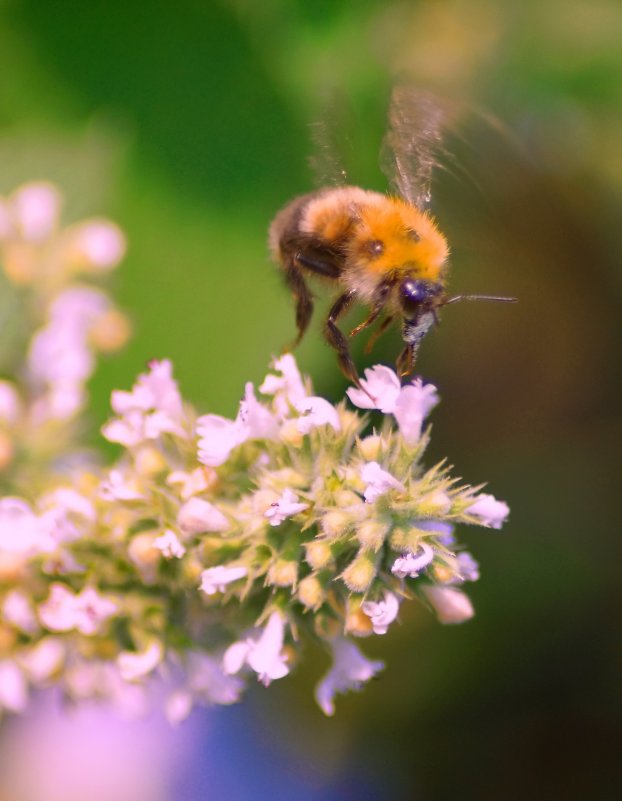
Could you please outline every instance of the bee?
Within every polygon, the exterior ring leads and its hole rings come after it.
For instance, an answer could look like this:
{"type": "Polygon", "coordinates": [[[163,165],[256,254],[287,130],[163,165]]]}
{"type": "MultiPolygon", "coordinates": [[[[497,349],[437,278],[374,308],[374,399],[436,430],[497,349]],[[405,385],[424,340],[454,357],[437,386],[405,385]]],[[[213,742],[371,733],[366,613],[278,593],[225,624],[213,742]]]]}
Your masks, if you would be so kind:
{"type": "Polygon", "coordinates": [[[447,241],[428,209],[432,173],[440,149],[446,110],[434,99],[408,87],[396,87],[393,91],[389,114],[389,129],[384,141],[385,170],[391,178],[394,194],[384,194],[349,185],[325,187],[294,199],[279,212],[270,226],[269,245],[272,256],[282,269],[296,305],[297,337],[290,347],[295,347],[302,339],[310,323],[314,305],[306,278],[315,276],[339,288],[340,292],[330,308],[324,327],[325,338],[336,354],[343,374],[357,386],[361,386],[357,370],[351,356],[348,338],[338,326],[339,319],[357,302],[369,308],[368,316],[349,333],[352,338],[379,321],[378,327],[367,344],[366,352],[395,319],[400,320],[404,346],[397,358],[396,367],[401,377],[412,373],[421,342],[432,326],[439,323],[439,310],[444,306],[463,300],[515,301],[511,298],[476,295],[448,296],[446,286],[450,249],[447,241]]]}

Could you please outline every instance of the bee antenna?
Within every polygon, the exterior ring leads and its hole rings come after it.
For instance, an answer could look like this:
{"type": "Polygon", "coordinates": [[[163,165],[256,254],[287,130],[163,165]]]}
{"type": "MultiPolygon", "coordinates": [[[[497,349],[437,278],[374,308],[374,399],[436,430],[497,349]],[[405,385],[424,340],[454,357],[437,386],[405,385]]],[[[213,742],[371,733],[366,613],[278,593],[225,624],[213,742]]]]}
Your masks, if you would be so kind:
{"type": "Polygon", "coordinates": [[[512,297],[482,295],[475,294],[471,295],[458,295],[451,297],[444,301],[442,305],[447,305],[462,301],[484,301],[508,303],[514,303],[518,301],[518,298],[512,297]]]}

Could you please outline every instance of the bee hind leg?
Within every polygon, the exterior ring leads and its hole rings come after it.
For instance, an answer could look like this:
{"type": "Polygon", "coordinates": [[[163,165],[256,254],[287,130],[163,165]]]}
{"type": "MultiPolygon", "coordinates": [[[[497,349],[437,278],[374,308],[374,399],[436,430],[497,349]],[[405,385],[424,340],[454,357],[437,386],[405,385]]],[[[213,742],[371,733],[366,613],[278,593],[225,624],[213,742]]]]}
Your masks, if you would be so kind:
{"type": "Polygon", "coordinates": [[[295,300],[296,312],[296,324],[298,333],[294,341],[284,348],[285,352],[291,351],[300,343],[309,325],[314,309],[313,297],[300,271],[292,261],[287,266],[285,272],[285,278],[295,300]]]}

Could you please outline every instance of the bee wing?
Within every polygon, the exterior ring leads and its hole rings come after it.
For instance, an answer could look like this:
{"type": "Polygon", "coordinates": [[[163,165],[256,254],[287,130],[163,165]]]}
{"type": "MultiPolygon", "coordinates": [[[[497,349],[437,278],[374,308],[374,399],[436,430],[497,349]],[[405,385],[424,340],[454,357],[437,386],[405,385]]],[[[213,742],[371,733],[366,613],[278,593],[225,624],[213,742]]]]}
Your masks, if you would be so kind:
{"type": "Polygon", "coordinates": [[[347,132],[349,128],[347,117],[349,105],[334,89],[332,92],[323,96],[319,118],[309,125],[312,150],[308,162],[314,176],[314,182],[320,187],[329,185],[338,186],[348,184],[348,174],[345,166],[348,160],[346,151],[351,149],[351,141],[347,132]]]}
{"type": "Polygon", "coordinates": [[[443,151],[442,143],[443,131],[448,122],[449,110],[437,97],[408,86],[397,86],[393,90],[389,112],[389,127],[382,144],[381,157],[381,168],[390,181],[393,190],[418,208],[424,208],[430,202],[432,177],[434,168],[440,165],[439,156],[443,151]]]}

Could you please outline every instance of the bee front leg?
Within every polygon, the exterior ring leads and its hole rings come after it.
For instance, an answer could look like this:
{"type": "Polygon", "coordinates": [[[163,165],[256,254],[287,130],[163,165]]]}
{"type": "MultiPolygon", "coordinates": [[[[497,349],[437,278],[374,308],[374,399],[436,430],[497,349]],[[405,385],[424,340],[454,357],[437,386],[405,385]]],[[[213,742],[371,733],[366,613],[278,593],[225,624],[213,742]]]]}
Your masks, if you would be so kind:
{"type": "Polygon", "coordinates": [[[387,302],[392,286],[392,282],[384,282],[379,287],[375,294],[371,311],[367,318],[350,332],[349,336],[353,337],[373,324],[383,310],[387,302]]]}
{"type": "Polygon", "coordinates": [[[340,316],[348,310],[356,296],[356,292],[352,289],[338,297],[330,310],[325,325],[325,336],[328,342],[337,352],[338,362],[342,371],[346,377],[354,383],[357,387],[361,388],[360,382],[356,368],[351,356],[347,339],[341,330],[337,327],[336,323],[340,316]]]}

